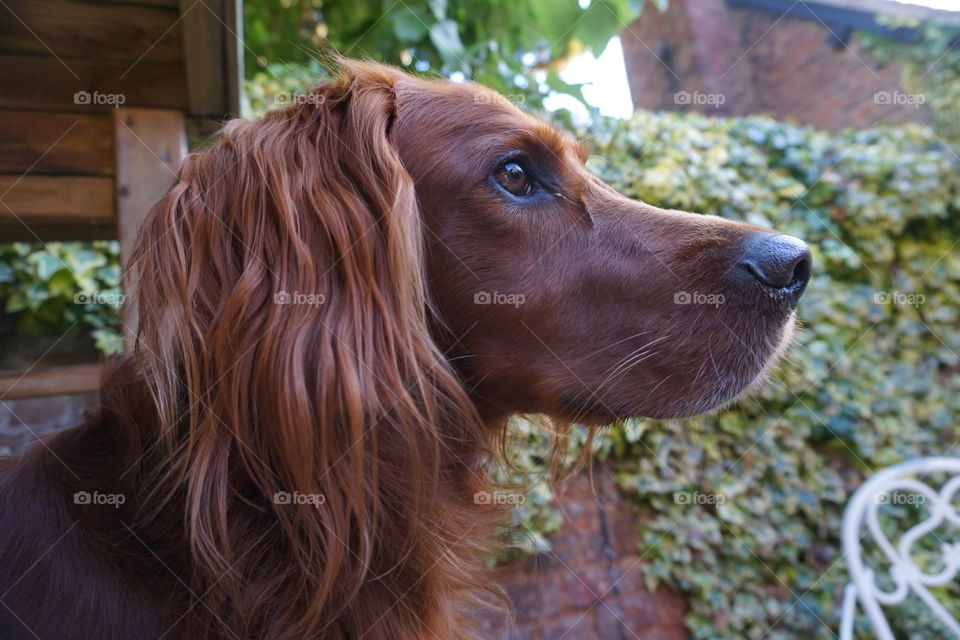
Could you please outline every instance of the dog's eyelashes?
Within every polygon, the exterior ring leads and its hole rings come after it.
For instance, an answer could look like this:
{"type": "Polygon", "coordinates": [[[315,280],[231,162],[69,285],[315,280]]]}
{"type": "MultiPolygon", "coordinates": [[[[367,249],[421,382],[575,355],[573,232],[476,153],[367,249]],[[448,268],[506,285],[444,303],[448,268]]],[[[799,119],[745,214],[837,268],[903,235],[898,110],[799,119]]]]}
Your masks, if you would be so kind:
{"type": "Polygon", "coordinates": [[[525,167],[519,162],[515,160],[508,160],[497,166],[493,173],[494,179],[499,186],[509,193],[516,196],[527,196],[532,194],[536,189],[535,184],[525,167]]]}

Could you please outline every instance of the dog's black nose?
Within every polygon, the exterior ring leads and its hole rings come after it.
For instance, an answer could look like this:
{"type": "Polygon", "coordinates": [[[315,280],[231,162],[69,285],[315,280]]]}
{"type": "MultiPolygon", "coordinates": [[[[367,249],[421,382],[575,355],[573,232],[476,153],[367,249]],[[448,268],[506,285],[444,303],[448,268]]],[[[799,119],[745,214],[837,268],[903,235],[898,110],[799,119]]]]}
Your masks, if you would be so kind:
{"type": "Polygon", "coordinates": [[[745,242],[740,260],[738,265],[764,286],[782,292],[794,304],[803,293],[811,275],[812,258],[807,245],[800,240],[791,236],[767,233],[758,233],[753,235],[745,242]]]}

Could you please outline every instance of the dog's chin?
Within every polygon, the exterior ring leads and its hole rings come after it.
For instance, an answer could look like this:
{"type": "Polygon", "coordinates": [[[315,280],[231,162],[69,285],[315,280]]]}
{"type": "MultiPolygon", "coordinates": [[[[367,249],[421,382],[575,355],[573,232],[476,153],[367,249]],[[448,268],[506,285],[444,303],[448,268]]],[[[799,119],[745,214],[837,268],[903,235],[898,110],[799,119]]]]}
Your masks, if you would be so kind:
{"type": "Polygon", "coordinates": [[[791,344],[795,329],[795,315],[791,314],[780,330],[780,335],[774,346],[766,354],[754,359],[761,363],[751,370],[730,371],[725,374],[715,374],[690,390],[691,396],[669,398],[670,390],[664,391],[663,398],[639,406],[625,398],[612,398],[602,399],[595,397],[565,404],[564,418],[586,425],[599,426],[630,418],[644,418],[658,420],[680,420],[719,412],[752,393],[764,384],[791,344]]]}

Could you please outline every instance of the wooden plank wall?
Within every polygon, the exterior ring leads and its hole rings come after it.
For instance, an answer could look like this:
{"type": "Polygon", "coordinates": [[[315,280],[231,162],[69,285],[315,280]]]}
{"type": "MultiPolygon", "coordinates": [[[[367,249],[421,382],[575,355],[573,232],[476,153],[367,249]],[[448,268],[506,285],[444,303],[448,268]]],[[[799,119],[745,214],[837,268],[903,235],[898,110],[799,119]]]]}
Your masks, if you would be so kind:
{"type": "Polygon", "coordinates": [[[0,399],[10,399],[93,392],[98,389],[103,371],[103,365],[96,363],[65,366],[21,372],[0,372],[0,399]]]}
{"type": "MultiPolygon", "coordinates": [[[[151,203],[162,195],[186,150],[184,116],[189,111],[211,115],[235,112],[239,104],[238,87],[240,68],[225,62],[238,46],[217,30],[239,33],[238,0],[205,0],[206,5],[192,2],[182,10],[179,0],[6,0],[0,3],[0,242],[121,238],[121,253],[126,263],[136,228],[151,203]],[[219,35],[217,42],[183,42],[186,32],[219,35]],[[219,81],[219,92],[200,92],[204,81],[219,81]],[[229,79],[215,77],[231,70],[238,77],[229,79]],[[198,95],[191,101],[187,78],[198,95]]],[[[47,368],[37,366],[26,371],[0,372],[0,399],[87,392],[97,389],[101,365],[95,363],[47,368]]]]}
{"type": "Polygon", "coordinates": [[[114,167],[113,125],[109,113],[64,113],[18,110],[0,110],[0,241],[21,240],[29,241],[87,237],[111,237],[115,236],[114,167]]]}
{"type": "Polygon", "coordinates": [[[0,108],[19,108],[76,111],[104,111],[112,108],[113,104],[96,101],[98,96],[123,95],[123,105],[184,109],[188,106],[181,24],[176,0],[113,2],[81,0],[5,0],[4,7],[0,7],[0,102],[0,108]],[[83,91],[90,97],[83,100],[83,91]]]}
{"type": "Polygon", "coordinates": [[[116,155],[113,113],[118,108],[145,107],[183,111],[189,107],[182,24],[177,0],[6,0],[0,8],[0,241],[117,238],[116,155]]]}

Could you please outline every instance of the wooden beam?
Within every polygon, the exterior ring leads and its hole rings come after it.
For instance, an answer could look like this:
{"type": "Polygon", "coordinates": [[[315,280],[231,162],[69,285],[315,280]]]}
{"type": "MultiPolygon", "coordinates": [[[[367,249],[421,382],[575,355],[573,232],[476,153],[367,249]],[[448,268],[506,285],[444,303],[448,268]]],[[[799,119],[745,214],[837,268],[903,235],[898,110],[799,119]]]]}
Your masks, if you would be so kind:
{"type": "Polygon", "coordinates": [[[103,372],[103,364],[92,364],[65,366],[30,372],[0,372],[0,399],[10,399],[95,392],[99,389],[101,376],[103,372]]]}
{"type": "Polygon", "coordinates": [[[67,222],[80,223],[92,221],[103,222],[112,222],[114,218],[114,180],[106,177],[35,176],[0,175],[0,220],[10,222],[20,220],[29,225],[33,222],[67,222]]]}
{"type": "Polygon", "coordinates": [[[221,0],[224,6],[223,17],[226,32],[225,41],[225,56],[224,75],[227,80],[226,85],[226,103],[223,115],[240,116],[243,91],[244,67],[243,22],[243,0],[221,0]]]}
{"type": "Polygon", "coordinates": [[[63,111],[112,111],[116,106],[185,109],[187,105],[186,85],[182,64],[154,64],[143,61],[132,67],[129,63],[51,58],[0,54],[0,108],[63,111]]]}
{"type": "Polygon", "coordinates": [[[117,4],[115,3],[130,4],[171,7],[175,9],[178,5],[178,0],[97,0],[101,3],[108,4],[117,4]]]}
{"type": "MultiPolygon", "coordinates": [[[[187,152],[184,114],[179,111],[122,108],[116,110],[114,116],[117,177],[117,218],[121,264],[124,277],[124,290],[128,300],[132,299],[136,288],[135,273],[131,272],[132,253],[141,223],[152,205],[161,198],[173,182],[180,164],[187,152]]],[[[130,347],[135,334],[136,320],[134,305],[124,305],[124,334],[130,347]]]]}
{"type": "Polygon", "coordinates": [[[69,223],[51,223],[32,220],[25,225],[11,216],[9,220],[0,218],[0,242],[32,242],[71,241],[116,239],[116,228],[115,221],[105,222],[98,222],[94,221],[69,223]]]}
{"type": "Polygon", "coordinates": [[[57,113],[13,110],[0,112],[0,173],[29,173],[34,175],[47,173],[85,175],[114,175],[113,125],[110,117],[104,114],[57,113]]]}
{"type": "Polygon", "coordinates": [[[180,0],[180,5],[190,113],[194,115],[220,118],[226,115],[239,115],[243,73],[242,52],[242,17],[241,0],[207,0],[206,4],[187,0],[180,0]]]}
{"type": "Polygon", "coordinates": [[[183,65],[183,50],[177,12],[170,7],[140,6],[129,4],[106,4],[81,0],[5,0],[7,18],[0,21],[0,53],[62,58],[66,60],[116,61],[128,67],[142,62],[183,65]]]}

